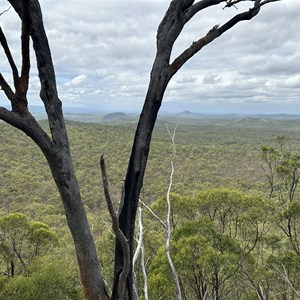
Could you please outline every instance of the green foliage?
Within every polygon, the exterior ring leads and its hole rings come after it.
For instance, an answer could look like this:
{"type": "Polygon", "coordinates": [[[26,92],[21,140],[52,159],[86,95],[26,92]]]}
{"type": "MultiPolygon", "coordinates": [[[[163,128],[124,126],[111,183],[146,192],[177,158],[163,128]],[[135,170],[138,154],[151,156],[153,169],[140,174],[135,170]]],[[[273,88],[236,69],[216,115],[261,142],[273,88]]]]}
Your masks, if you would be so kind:
{"type": "MultiPolygon", "coordinates": [[[[201,291],[207,290],[209,297],[224,297],[228,291],[238,294],[238,287],[234,284],[237,277],[242,275],[242,266],[252,265],[249,255],[254,251],[255,247],[266,233],[265,228],[268,217],[269,203],[256,196],[247,196],[243,193],[234,189],[219,188],[207,190],[190,197],[175,195],[171,197],[173,215],[176,219],[171,246],[171,255],[182,284],[185,295],[188,299],[202,299],[201,291]]],[[[175,299],[175,289],[165,288],[173,285],[169,268],[165,258],[164,247],[162,246],[151,263],[149,273],[149,281],[151,288],[151,298],[175,299]]],[[[154,211],[163,214],[165,204],[163,199],[159,199],[151,207],[154,211]]]]}
{"type": "Polygon", "coordinates": [[[28,270],[28,275],[16,277],[10,280],[0,291],[0,299],[7,300],[43,300],[47,299],[52,300],[77,300],[84,299],[80,288],[79,287],[73,272],[69,267],[67,261],[55,260],[55,257],[51,257],[51,261],[42,259],[36,260],[28,270]]]}
{"type": "Polygon", "coordinates": [[[56,245],[58,241],[58,237],[50,230],[48,225],[40,222],[30,221],[26,215],[18,213],[14,213],[1,217],[0,218],[0,242],[1,248],[0,252],[1,262],[0,266],[3,270],[3,273],[9,276],[14,277],[16,274],[27,273],[27,267],[35,257],[46,254],[50,247],[56,245]]]}
{"type": "MultiPolygon", "coordinates": [[[[255,120],[209,119],[183,120],[177,130],[176,141],[177,154],[171,199],[173,236],[171,250],[187,299],[201,299],[196,288],[208,286],[211,297],[217,278],[223,293],[230,292],[231,299],[256,299],[258,286],[264,291],[269,290],[269,299],[296,299],[293,289],[300,290],[298,260],[300,254],[298,242],[299,220],[300,215],[298,186],[300,165],[299,122],[290,120],[270,120],[262,122],[255,120]],[[286,271],[293,287],[281,275],[286,271]],[[200,280],[197,287],[192,281],[192,276],[200,280]],[[268,189],[272,183],[274,188],[271,194],[268,189]]],[[[27,137],[11,127],[0,124],[1,141],[0,146],[0,235],[2,246],[0,253],[2,259],[1,272],[11,275],[11,260],[14,264],[14,278],[0,276],[0,294],[3,299],[80,299],[81,295],[79,280],[74,265],[74,250],[61,203],[47,164],[39,150],[27,137]],[[11,240],[24,263],[11,248],[11,240]],[[56,251],[51,257],[54,245],[56,251]]],[[[67,121],[68,130],[78,179],[106,280],[110,284],[112,280],[114,238],[107,229],[110,225],[102,190],[99,166],[99,157],[103,152],[106,158],[112,192],[118,200],[125,173],[136,124],[90,124],[67,121]]],[[[165,194],[168,184],[172,149],[164,121],[159,121],[156,126],[141,198],[164,220],[166,212],[165,194]]],[[[165,235],[162,226],[144,210],[145,245],[150,292],[153,299],[174,299],[175,290],[163,249],[165,235]]],[[[179,121],[168,117],[170,128],[179,121]]]]}
{"type": "Polygon", "coordinates": [[[97,249],[99,254],[99,258],[101,265],[103,268],[102,272],[105,279],[109,286],[112,286],[113,278],[114,255],[114,250],[115,240],[114,235],[111,230],[106,230],[98,241],[97,244],[97,249]]]}

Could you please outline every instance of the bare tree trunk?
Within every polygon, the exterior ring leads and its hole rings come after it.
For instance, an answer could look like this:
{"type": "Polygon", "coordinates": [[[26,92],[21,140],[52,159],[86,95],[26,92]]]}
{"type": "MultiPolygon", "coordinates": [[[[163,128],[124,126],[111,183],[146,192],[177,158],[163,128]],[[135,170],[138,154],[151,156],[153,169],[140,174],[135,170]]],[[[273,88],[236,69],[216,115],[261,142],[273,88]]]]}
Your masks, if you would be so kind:
{"type": "Polygon", "coordinates": [[[13,92],[1,76],[1,86],[4,87],[7,95],[12,104],[13,111],[9,111],[3,108],[0,109],[0,118],[12,125],[20,129],[33,139],[43,152],[48,162],[54,179],[59,191],[64,207],[69,227],[73,238],[83,285],[86,297],[91,300],[108,299],[104,283],[101,276],[100,268],[93,239],[86,216],[72,162],[69,146],[62,110],[62,106],[57,94],[55,75],[49,46],[43,23],[41,9],[37,0],[8,0],[22,19],[22,41],[22,70],[21,77],[17,77],[18,73],[13,61],[12,57],[7,55],[14,75],[14,83],[16,87],[16,93],[13,92]],[[40,95],[45,107],[48,117],[51,134],[51,139],[42,129],[28,111],[27,106],[26,92],[28,87],[29,73],[29,39],[26,38],[29,32],[32,39],[37,61],[41,86],[41,90],[40,95]]]}
{"type": "MultiPolygon", "coordinates": [[[[100,165],[102,173],[103,185],[106,200],[108,208],[112,221],[112,227],[115,233],[116,237],[120,243],[122,247],[124,256],[123,259],[124,265],[121,273],[120,273],[118,289],[118,296],[120,300],[124,299],[125,291],[126,280],[128,275],[130,262],[128,241],[121,230],[120,230],[118,217],[113,207],[109,187],[107,174],[105,160],[102,154],[100,161],[100,165]]],[[[123,199],[121,199],[122,204],[123,199]]]]}
{"type": "MultiPolygon", "coordinates": [[[[136,133],[124,185],[125,194],[123,207],[119,218],[120,222],[120,227],[126,237],[129,241],[131,262],[133,257],[134,225],[140,191],[142,187],[145,170],[149,152],[151,139],[153,130],[165,89],[167,84],[165,76],[164,75],[162,80],[158,74],[151,81],[149,90],[142,113],[141,114],[136,133]],[[154,88],[156,85],[157,89],[154,88]]],[[[118,277],[121,272],[123,267],[122,250],[120,243],[116,240],[115,255],[115,269],[114,276],[113,299],[118,299],[117,292],[118,277]]],[[[128,294],[128,299],[133,299],[132,264],[131,266],[127,282],[128,294]]]]}

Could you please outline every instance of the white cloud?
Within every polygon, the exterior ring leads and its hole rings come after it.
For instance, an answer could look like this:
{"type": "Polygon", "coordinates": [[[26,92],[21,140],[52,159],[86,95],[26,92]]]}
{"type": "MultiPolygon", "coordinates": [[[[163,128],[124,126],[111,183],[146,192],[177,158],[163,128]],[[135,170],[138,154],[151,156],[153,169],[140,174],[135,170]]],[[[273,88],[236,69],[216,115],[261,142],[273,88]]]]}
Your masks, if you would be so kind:
{"type": "Polygon", "coordinates": [[[69,81],[65,82],[64,85],[65,86],[67,87],[80,85],[82,83],[87,79],[87,75],[79,75],[75,77],[69,81]]]}
{"type": "Polygon", "coordinates": [[[279,87],[295,89],[300,89],[300,75],[297,75],[290,77],[283,81],[284,82],[279,82],[278,85],[279,87]]]}
{"type": "MultiPolygon", "coordinates": [[[[169,0],[144,1],[114,0],[109,1],[79,0],[75,1],[41,0],[45,25],[51,47],[55,67],[59,93],[62,101],[70,106],[74,103],[81,103],[82,106],[105,107],[111,110],[120,110],[128,107],[132,110],[139,110],[147,89],[151,67],[155,53],[155,39],[157,27],[169,4],[169,0]]],[[[196,55],[176,74],[167,91],[165,101],[183,109],[191,107],[201,110],[204,102],[215,103],[219,108],[227,102],[244,103],[247,110],[247,102],[279,103],[287,98],[296,101],[299,84],[300,56],[300,41],[298,36],[300,31],[300,0],[286,0],[264,6],[259,15],[249,22],[243,22],[206,47],[196,55]]],[[[223,5],[218,5],[199,13],[187,26],[175,45],[173,58],[194,41],[204,35],[216,24],[223,23],[236,13],[236,8],[222,10],[223,5]]],[[[0,17],[1,26],[6,34],[16,62],[20,62],[20,23],[15,13],[11,10],[0,17]]],[[[30,103],[38,103],[39,83],[32,57],[32,72],[30,90],[30,103]]],[[[0,72],[10,75],[10,69],[0,51],[0,72]]],[[[4,1],[0,6],[0,11],[8,7],[4,1]]]]}

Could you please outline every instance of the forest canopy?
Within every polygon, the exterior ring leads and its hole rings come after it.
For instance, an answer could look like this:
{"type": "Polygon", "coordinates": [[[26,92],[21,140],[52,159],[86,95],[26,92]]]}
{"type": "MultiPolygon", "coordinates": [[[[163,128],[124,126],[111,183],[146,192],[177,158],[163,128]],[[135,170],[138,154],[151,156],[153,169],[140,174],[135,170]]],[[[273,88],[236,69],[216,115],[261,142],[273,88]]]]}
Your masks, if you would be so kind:
{"type": "MultiPolygon", "coordinates": [[[[297,249],[298,245],[287,233],[289,219],[295,227],[298,221],[298,196],[297,188],[293,203],[278,197],[279,187],[282,195],[286,194],[282,179],[282,167],[278,168],[278,177],[274,176],[274,191],[271,198],[266,153],[272,153],[271,158],[286,165],[287,153],[292,150],[295,154],[300,148],[297,138],[300,128],[298,120],[238,119],[183,119],[177,129],[176,140],[177,156],[175,162],[175,172],[171,198],[173,235],[171,246],[175,265],[182,283],[184,294],[187,299],[202,299],[206,289],[211,297],[218,290],[219,296],[232,299],[257,299],[258,290],[263,292],[261,299],[267,295],[276,299],[283,297],[296,300],[300,285],[297,249]]],[[[58,194],[46,163],[39,151],[25,136],[11,127],[1,124],[0,131],[5,140],[1,145],[1,221],[7,214],[19,216],[31,224],[44,222],[58,240],[46,251],[39,255],[28,264],[26,276],[22,271],[20,262],[13,278],[4,274],[8,265],[2,259],[1,299],[16,299],[17,295],[31,295],[27,299],[40,299],[45,283],[57,295],[61,295],[61,299],[83,299],[74,259],[71,238],[66,225],[58,194]],[[62,268],[66,268],[69,272],[61,274],[62,268]],[[72,262],[66,267],[62,261],[72,262]],[[19,157],[13,165],[14,157],[19,157]]],[[[113,193],[117,194],[124,175],[123,157],[128,155],[134,124],[130,123],[116,124],[96,124],[67,121],[72,152],[76,159],[76,171],[81,185],[86,187],[83,192],[88,215],[100,254],[100,260],[107,263],[103,271],[107,281],[112,282],[113,238],[104,198],[99,189],[101,182],[98,162],[100,153],[115,153],[107,162],[113,193]]],[[[150,155],[149,170],[141,197],[159,217],[164,218],[166,211],[165,195],[167,190],[172,150],[165,123],[174,128],[177,119],[161,117],[155,129],[153,145],[150,155]]],[[[174,299],[175,291],[164,253],[164,232],[162,227],[144,206],[143,211],[145,257],[150,299],[174,299]]],[[[139,293],[143,295],[143,277],[136,265],[139,293]]],[[[26,247],[24,257],[30,257],[30,248],[26,247]]],[[[297,227],[293,228],[292,237],[297,236],[297,227]]]]}

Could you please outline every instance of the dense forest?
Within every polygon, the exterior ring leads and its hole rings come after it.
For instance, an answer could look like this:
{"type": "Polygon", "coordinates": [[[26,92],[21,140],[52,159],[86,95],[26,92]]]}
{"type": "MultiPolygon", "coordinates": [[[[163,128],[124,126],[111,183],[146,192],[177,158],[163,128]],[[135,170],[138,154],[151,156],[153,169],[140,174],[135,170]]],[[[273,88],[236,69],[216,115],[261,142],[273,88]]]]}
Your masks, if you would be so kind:
{"type": "MultiPolygon", "coordinates": [[[[184,299],[300,299],[300,243],[298,235],[299,230],[300,206],[297,189],[300,176],[300,144],[298,138],[300,131],[300,120],[253,117],[235,118],[197,118],[161,117],[156,125],[144,184],[141,196],[142,203],[144,259],[138,258],[135,268],[139,299],[145,299],[145,276],[142,271],[146,270],[149,299],[175,299],[176,291],[165,255],[165,232],[158,219],[163,220],[166,216],[166,195],[169,185],[172,144],[165,124],[172,130],[178,124],[175,138],[176,154],[171,199],[172,209],[171,214],[172,228],[171,253],[180,281],[184,299]]],[[[0,165],[0,299],[40,300],[45,299],[83,299],[72,241],[65,219],[64,211],[47,163],[37,147],[25,134],[1,122],[0,165]]],[[[102,264],[106,282],[112,282],[114,238],[102,188],[99,158],[104,153],[112,193],[117,201],[124,177],[136,124],[133,118],[117,122],[95,123],[67,121],[67,125],[75,167],[92,230],[102,264]]],[[[46,128],[46,122],[41,120],[40,125],[46,128]]]]}

